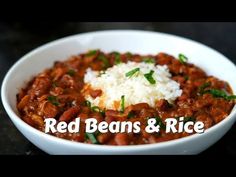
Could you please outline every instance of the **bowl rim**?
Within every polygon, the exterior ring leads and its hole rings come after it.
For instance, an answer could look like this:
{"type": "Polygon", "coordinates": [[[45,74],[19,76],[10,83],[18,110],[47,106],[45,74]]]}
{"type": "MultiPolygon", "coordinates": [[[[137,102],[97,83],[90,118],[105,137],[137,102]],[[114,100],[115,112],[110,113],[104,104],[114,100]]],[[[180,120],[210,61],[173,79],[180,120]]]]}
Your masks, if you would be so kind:
{"type": "Polygon", "coordinates": [[[121,33],[126,34],[131,33],[151,35],[160,35],[166,37],[172,37],[187,41],[193,43],[197,44],[214,52],[222,57],[222,58],[235,67],[236,72],[236,65],[230,60],[222,54],[208,46],[187,38],[171,34],[159,32],[140,30],[103,30],[101,31],[95,31],[83,33],[72,35],[55,40],[42,45],[34,49],[23,56],[12,65],[6,74],[3,80],[1,90],[1,96],[3,105],[8,115],[15,125],[19,130],[18,126],[24,129],[28,129],[29,132],[43,138],[46,140],[53,141],[56,143],[71,146],[77,148],[81,147],[89,149],[94,149],[103,151],[110,150],[108,151],[118,152],[144,150],[155,148],[161,148],[175,145],[179,144],[184,143],[190,140],[194,140],[204,135],[206,136],[213,132],[222,127],[229,121],[235,117],[236,113],[236,104],[233,108],[229,115],[225,119],[213,126],[206,130],[201,134],[195,134],[177,139],[161,142],[151,144],[131,145],[117,146],[109,145],[89,144],[81,142],[77,142],[56,137],[52,135],[47,134],[29,125],[20,118],[11,107],[8,100],[6,93],[7,88],[7,84],[10,79],[10,77],[14,71],[22,63],[28,60],[31,56],[44,50],[52,46],[72,40],[78,37],[90,35],[94,36],[99,35],[114,34],[121,33]]]}

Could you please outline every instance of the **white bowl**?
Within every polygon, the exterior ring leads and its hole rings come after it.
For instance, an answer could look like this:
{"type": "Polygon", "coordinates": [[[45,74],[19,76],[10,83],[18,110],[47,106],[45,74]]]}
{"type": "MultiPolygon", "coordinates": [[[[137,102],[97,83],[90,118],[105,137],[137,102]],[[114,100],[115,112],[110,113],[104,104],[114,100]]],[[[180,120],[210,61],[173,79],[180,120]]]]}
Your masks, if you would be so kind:
{"type": "Polygon", "coordinates": [[[71,55],[80,53],[92,49],[100,49],[106,52],[115,51],[124,52],[128,51],[143,54],[156,54],[159,52],[164,52],[176,56],[180,53],[182,53],[189,57],[189,61],[204,69],[207,73],[229,82],[235,94],[236,92],[236,85],[235,78],[236,68],[234,64],[224,56],[216,51],[202,44],[180,37],[172,35],[154,32],[137,31],[129,30],[115,30],[113,31],[105,31],[85,33],[68,37],[54,41],[36,49],[24,56],[11,68],[5,77],[2,86],[1,94],[3,104],[9,116],[15,125],[25,137],[42,150],[50,154],[197,154],[209,147],[222,137],[231,127],[235,121],[236,108],[233,109],[230,115],[221,122],[207,130],[202,134],[197,134],[187,137],[175,140],[153,144],[143,145],[121,146],[95,145],[80,143],[61,139],[41,132],[25,123],[19,116],[16,107],[16,95],[21,87],[35,75],[47,68],[52,66],[54,61],[59,60],[64,60],[71,55]]]}

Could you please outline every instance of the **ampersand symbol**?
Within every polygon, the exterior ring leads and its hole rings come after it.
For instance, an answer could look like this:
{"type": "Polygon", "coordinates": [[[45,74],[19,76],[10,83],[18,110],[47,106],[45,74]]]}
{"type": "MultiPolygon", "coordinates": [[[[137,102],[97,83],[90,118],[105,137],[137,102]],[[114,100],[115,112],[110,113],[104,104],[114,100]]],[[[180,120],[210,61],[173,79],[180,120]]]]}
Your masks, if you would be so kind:
{"type": "Polygon", "coordinates": [[[152,119],[148,119],[147,124],[148,124],[145,129],[146,132],[149,133],[159,132],[160,130],[160,125],[156,125],[156,121],[157,122],[155,118],[150,118],[152,119]]]}

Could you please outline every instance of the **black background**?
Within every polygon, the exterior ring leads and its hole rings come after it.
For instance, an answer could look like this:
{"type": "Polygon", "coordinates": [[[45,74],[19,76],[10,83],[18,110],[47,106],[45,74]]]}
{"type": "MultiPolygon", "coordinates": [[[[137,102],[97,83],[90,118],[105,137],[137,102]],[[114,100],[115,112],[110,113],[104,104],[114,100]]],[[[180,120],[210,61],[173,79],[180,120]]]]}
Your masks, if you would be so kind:
{"type": "MultiPolygon", "coordinates": [[[[235,48],[236,44],[236,23],[220,23],[216,22],[212,23],[206,22],[202,23],[198,22],[191,23],[187,22],[175,23],[154,22],[156,23],[146,22],[137,22],[133,23],[127,22],[117,22],[113,23],[107,22],[86,22],[81,23],[73,22],[62,23],[48,22],[22,23],[18,22],[6,23],[2,22],[0,25],[0,84],[4,76],[8,70],[18,59],[31,50],[43,44],[62,37],[79,33],[98,30],[119,29],[135,29],[156,31],[174,34],[192,39],[207,45],[219,51],[236,63],[236,52],[235,48]]],[[[23,137],[19,131],[14,126],[0,103],[0,154],[45,154],[23,137]]],[[[236,155],[236,125],[234,125],[228,133],[219,141],[214,145],[202,153],[202,155],[217,155],[221,154],[230,155],[236,155]]]]}

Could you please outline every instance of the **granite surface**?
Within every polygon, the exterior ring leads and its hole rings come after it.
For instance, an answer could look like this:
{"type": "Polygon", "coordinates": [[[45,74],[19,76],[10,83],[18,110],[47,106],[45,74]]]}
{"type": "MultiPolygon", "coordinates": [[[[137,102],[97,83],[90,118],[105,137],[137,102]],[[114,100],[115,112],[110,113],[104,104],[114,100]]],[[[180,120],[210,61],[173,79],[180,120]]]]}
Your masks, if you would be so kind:
{"type": "MultiPolygon", "coordinates": [[[[185,23],[169,23],[157,22],[153,23],[149,22],[138,22],[132,23],[124,22],[115,23],[101,22],[85,22],[81,23],[77,22],[57,23],[53,22],[40,22],[28,23],[12,22],[10,23],[0,22],[0,85],[5,74],[12,65],[22,56],[33,49],[43,44],[62,37],[79,33],[91,31],[111,29],[137,29],[163,32],[178,35],[192,39],[207,45],[217,50],[236,63],[236,52],[235,48],[236,44],[236,23],[185,23]]],[[[0,101],[0,154],[22,155],[23,154],[29,155],[40,154],[46,154],[43,152],[33,145],[18,131],[10,120],[3,107],[0,101]]],[[[201,154],[204,155],[217,155],[221,154],[226,155],[236,155],[236,123],[225,136],[219,141],[201,154]]]]}

